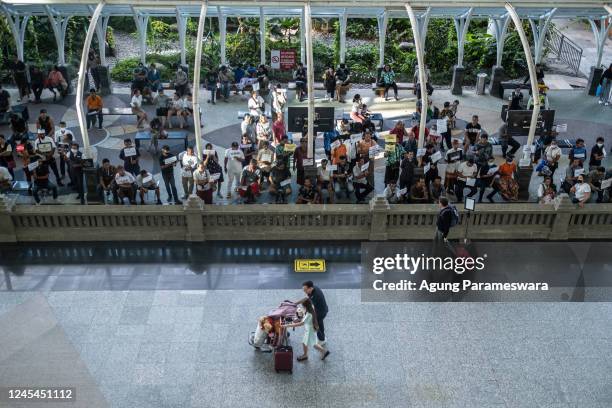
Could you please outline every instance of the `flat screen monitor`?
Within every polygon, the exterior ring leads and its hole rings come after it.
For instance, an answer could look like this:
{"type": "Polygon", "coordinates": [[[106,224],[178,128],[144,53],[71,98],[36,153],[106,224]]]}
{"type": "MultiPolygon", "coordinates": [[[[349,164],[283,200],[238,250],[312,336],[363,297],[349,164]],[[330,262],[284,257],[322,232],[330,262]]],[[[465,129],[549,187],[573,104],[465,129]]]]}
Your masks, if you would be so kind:
{"type": "MultiPolygon", "coordinates": [[[[333,131],[335,123],[335,113],[333,107],[315,107],[315,111],[314,132],[326,132],[333,131]]],[[[301,132],[307,128],[308,108],[306,107],[288,107],[288,132],[301,132]]]]}

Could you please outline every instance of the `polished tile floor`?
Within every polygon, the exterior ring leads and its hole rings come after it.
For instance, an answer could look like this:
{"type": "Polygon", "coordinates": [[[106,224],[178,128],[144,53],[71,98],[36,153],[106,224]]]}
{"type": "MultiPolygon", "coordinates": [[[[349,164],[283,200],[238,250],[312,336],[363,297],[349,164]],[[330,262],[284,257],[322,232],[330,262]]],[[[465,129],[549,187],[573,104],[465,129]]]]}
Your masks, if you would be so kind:
{"type": "MultiPolygon", "coordinates": [[[[449,302],[362,303],[358,271],[359,245],[329,246],[325,256],[333,270],[314,278],[326,293],[330,311],[325,321],[330,357],[322,363],[315,352],[307,363],[295,363],[293,375],[274,373],[271,355],[255,351],[247,343],[248,334],[255,328],[257,318],[284,300],[302,297],[299,282],[309,276],[290,272],[286,261],[298,256],[314,257],[322,249],[297,243],[273,249],[267,246],[253,247],[239,243],[228,247],[210,244],[207,251],[189,252],[190,247],[169,245],[163,250],[151,244],[146,251],[127,244],[115,249],[110,246],[76,246],[2,247],[0,256],[4,278],[0,294],[0,386],[77,386],[77,403],[53,406],[130,408],[187,407],[508,407],[612,407],[612,302],[499,302],[491,303],[449,302]],[[189,276],[207,285],[183,287],[172,287],[174,279],[189,276]],[[251,262],[223,263],[227,255],[247,257],[251,250],[251,262]],[[99,291],[105,273],[112,277],[99,291]],[[126,286],[120,278],[144,285],[126,286]],[[199,264],[196,274],[188,265],[199,264]]],[[[609,256],[596,246],[594,252],[587,251],[581,262],[609,267],[609,256]]],[[[2,407],[39,407],[41,403],[7,404],[0,401],[2,407]]],[[[296,329],[290,340],[299,349],[302,330],[296,329]]]]}

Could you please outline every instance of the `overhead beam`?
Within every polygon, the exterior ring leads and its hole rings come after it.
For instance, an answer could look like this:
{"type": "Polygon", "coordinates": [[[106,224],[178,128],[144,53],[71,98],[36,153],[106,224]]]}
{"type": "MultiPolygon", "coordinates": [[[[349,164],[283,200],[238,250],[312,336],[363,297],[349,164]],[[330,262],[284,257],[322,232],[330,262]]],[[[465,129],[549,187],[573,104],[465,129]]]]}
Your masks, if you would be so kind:
{"type": "Polygon", "coordinates": [[[83,141],[83,147],[84,157],[88,158],[92,158],[93,156],[91,149],[83,104],[83,99],[85,83],[87,79],[87,63],[92,40],[94,35],[99,18],[104,7],[104,1],[102,1],[97,4],[90,21],[83,46],[77,82],[76,97],[76,108],[79,125],[83,141]]]}
{"type": "Polygon", "coordinates": [[[198,159],[202,160],[202,135],[200,113],[199,93],[200,89],[200,77],[203,42],[205,20],[208,6],[207,2],[200,3],[201,4],[197,36],[196,40],[195,57],[193,76],[193,88],[192,93],[194,128],[194,134],[198,159]]]}

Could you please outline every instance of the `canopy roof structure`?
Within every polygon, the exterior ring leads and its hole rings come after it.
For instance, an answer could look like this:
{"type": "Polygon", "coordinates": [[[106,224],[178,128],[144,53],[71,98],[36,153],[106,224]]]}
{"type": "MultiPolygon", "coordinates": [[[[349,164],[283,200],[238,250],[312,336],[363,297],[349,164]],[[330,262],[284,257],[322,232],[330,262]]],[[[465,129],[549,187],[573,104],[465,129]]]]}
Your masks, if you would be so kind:
{"type": "MultiPolygon", "coordinates": [[[[346,14],[350,18],[372,18],[386,13],[389,18],[407,18],[403,1],[366,1],[362,0],[344,1],[315,1],[310,1],[313,18],[331,18],[346,14]]],[[[209,2],[207,17],[259,17],[261,12],[268,18],[281,17],[301,17],[304,2],[292,1],[275,2],[271,1],[244,1],[218,0],[209,2]]],[[[162,0],[107,0],[101,16],[131,16],[136,12],[153,17],[175,17],[178,8],[182,15],[195,17],[199,16],[202,2],[187,0],[168,1],[162,0]]],[[[525,1],[511,2],[521,18],[538,18],[556,8],[555,18],[602,18],[608,15],[604,7],[608,2],[602,1],[525,1]]],[[[430,0],[410,2],[415,12],[424,11],[430,6],[430,18],[450,18],[464,14],[473,7],[472,18],[483,18],[498,17],[506,14],[504,3],[484,0],[460,0],[451,2],[430,0]]],[[[1,2],[8,11],[17,15],[47,15],[47,6],[56,16],[91,16],[93,7],[98,2],[85,2],[78,0],[5,0],[1,2]]]]}

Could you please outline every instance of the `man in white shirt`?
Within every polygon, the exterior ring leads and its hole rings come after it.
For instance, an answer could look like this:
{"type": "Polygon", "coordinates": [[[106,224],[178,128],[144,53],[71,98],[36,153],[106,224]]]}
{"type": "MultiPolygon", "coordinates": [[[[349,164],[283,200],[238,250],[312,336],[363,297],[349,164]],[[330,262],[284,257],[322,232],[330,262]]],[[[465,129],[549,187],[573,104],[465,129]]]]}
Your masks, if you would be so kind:
{"type": "Polygon", "coordinates": [[[235,180],[236,188],[240,185],[241,177],[243,168],[242,164],[245,159],[244,153],[239,147],[238,142],[232,142],[231,147],[225,151],[224,169],[228,177],[227,194],[227,198],[230,199],[232,195],[233,185],[235,180]]]}
{"type": "MultiPolygon", "coordinates": [[[[363,156],[360,156],[357,162],[353,168],[353,183],[355,195],[357,199],[357,204],[364,203],[364,200],[373,189],[373,188],[368,182],[368,177],[370,173],[370,166],[366,169],[361,169],[364,167],[365,161],[363,156]]],[[[372,162],[367,162],[371,165],[373,164],[373,160],[372,162]]]]}
{"type": "Polygon", "coordinates": [[[189,195],[193,193],[194,186],[193,171],[197,168],[198,160],[197,156],[194,153],[193,147],[189,146],[185,152],[180,155],[181,174],[182,184],[183,189],[184,193],[183,200],[187,199],[189,195]]]}
{"type": "Polygon", "coordinates": [[[327,159],[321,159],[321,166],[317,168],[317,172],[318,192],[323,201],[323,196],[322,192],[327,190],[328,196],[328,201],[330,204],[333,203],[334,193],[334,187],[332,177],[332,169],[331,169],[327,159]]]}
{"type": "Polygon", "coordinates": [[[571,187],[570,193],[573,194],[572,202],[578,204],[582,208],[586,202],[590,199],[591,195],[591,188],[589,184],[584,182],[584,175],[579,175],[575,184],[571,187]]]}
{"type": "Polygon", "coordinates": [[[199,198],[203,200],[205,204],[212,204],[213,194],[213,186],[215,182],[211,179],[210,174],[204,162],[199,162],[197,169],[193,173],[194,182],[196,190],[196,194],[199,198]]]}
{"type": "Polygon", "coordinates": [[[34,149],[38,155],[44,158],[44,163],[52,170],[55,177],[58,186],[63,186],[62,178],[60,177],[56,160],[55,156],[56,144],[52,137],[46,135],[45,130],[41,128],[42,129],[38,129],[37,136],[34,142],[34,149]]]}
{"type": "Polygon", "coordinates": [[[157,200],[155,204],[161,205],[162,203],[160,197],[160,191],[158,183],[154,179],[150,173],[143,169],[137,177],[136,182],[138,188],[141,201],[141,204],[145,205],[145,196],[148,191],[155,191],[155,195],[157,200]]]}
{"type": "Polygon", "coordinates": [[[273,98],[272,107],[275,113],[282,115],[287,102],[286,92],[282,89],[280,84],[277,85],[272,95],[273,98]]]}
{"type": "Polygon", "coordinates": [[[7,168],[5,167],[0,166],[0,193],[4,193],[10,190],[13,178],[7,168]]]}
{"type": "MultiPolygon", "coordinates": [[[[68,166],[63,154],[62,153],[67,154],[70,150],[71,145],[74,140],[74,136],[71,130],[67,129],[64,120],[59,123],[60,128],[55,132],[55,141],[58,152],[59,153],[60,163],[59,169],[63,180],[64,176],[65,177],[68,166]]],[[[67,173],[70,175],[70,172],[67,173]]]]}
{"type": "Polygon", "coordinates": [[[117,172],[115,176],[115,183],[117,186],[117,191],[119,199],[127,205],[132,204],[136,204],[135,199],[135,186],[136,180],[134,176],[130,173],[125,171],[124,166],[117,166],[117,172]]]}
{"type": "Polygon", "coordinates": [[[551,172],[550,176],[553,177],[554,173],[558,167],[558,162],[561,157],[562,152],[558,145],[556,140],[552,140],[550,145],[545,149],[545,158],[547,162],[547,165],[551,172]]]}
{"type": "Polygon", "coordinates": [[[257,91],[253,91],[251,97],[248,102],[248,107],[250,115],[258,120],[260,115],[264,114],[264,108],[265,102],[263,98],[259,96],[257,91]]]}
{"type": "Polygon", "coordinates": [[[148,120],[146,112],[142,108],[142,101],[143,99],[139,89],[135,88],[130,105],[132,109],[132,113],[134,113],[137,117],[137,128],[140,129],[144,128],[144,123],[148,120]]]}
{"type": "Polygon", "coordinates": [[[469,197],[475,195],[477,191],[475,184],[475,180],[477,172],[477,167],[474,162],[471,158],[466,161],[460,164],[457,171],[457,180],[456,184],[455,193],[458,202],[462,203],[464,198],[463,192],[466,186],[470,189],[469,197]]]}

